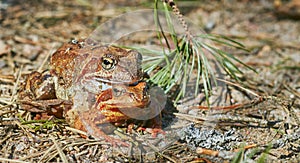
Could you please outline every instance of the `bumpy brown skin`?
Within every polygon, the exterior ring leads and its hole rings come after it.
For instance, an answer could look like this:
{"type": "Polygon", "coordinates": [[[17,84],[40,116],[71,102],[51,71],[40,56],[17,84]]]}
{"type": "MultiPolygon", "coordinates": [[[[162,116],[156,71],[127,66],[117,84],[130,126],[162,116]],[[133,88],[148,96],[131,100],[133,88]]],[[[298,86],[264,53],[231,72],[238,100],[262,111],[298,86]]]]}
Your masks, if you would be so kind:
{"type": "Polygon", "coordinates": [[[95,44],[86,42],[81,40],[77,44],[71,43],[65,44],[54,53],[51,58],[51,69],[54,74],[65,81],[63,83],[66,87],[71,85],[75,77],[76,78],[79,78],[83,76],[88,76],[92,78],[99,79],[100,81],[109,82],[134,83],[139,81],[143,78],[143,73],[141,68],[142,56],[136,51],[132,50],[128,50],[121,48],[112,46],[96,45],[95,44]],[[106,70],[102,66],[103,59],[104,57],[113,59],[115,61],[115,65],[113,69],[106,70]],[[80,76],[73,76],[77,74],[80,76]]]}
{"type": "Polygon", "coordinates": [[[115,123],[126,120],[131,118],[122,113],[119,109],[124,108],[145,108],[149,103],[149,97],[146,84],[142,79],[143,75],[141,67],[142,56],[137,51],[124,49],[119,47],[98,45],[91,43],[88,41],[81,40],[75,41],[65,44],[60,48],[51,56],[50,71],[46,71],[42,73],[36,72],[32,72],[27,78],[25,84],[21,85],[21,89],[19,95],[19,101],[23,109],[33,112],[46,112],[51,115],[54,115],[60,118],[65,117],[70,125],[78,129],[86,131],[96,137],[103,137],[110,141],[111,139],[101,131],[96,125],[111,122],[115,123]],[[87,92],[88,96],[88,101],[90,108],[82,108],[82,112],[78,107],[74,109],[73,104],[77,101],[73,101],[74,93],[74,86],[79,86],[87,92]]]}

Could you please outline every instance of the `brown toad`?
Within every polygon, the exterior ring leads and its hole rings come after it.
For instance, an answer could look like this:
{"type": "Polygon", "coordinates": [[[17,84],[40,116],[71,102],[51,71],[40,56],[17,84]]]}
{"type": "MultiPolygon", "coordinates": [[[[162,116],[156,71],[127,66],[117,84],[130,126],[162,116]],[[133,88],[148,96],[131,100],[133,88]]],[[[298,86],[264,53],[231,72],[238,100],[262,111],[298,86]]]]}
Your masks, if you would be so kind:
{"type": "Polygon", "coordinates": [[[129,50],[113,46],[108,46],[95,44],[88,41],[76,41],[74,40],[69,43],[65,44],[54,53],[51,57],[50,66],[50,70],[40,73],[35,71],[28,75],[25,83],[21,87],[19,95],[19,102],[23,109],[33,112],[45,112],[60,118],[64,117],[70,125],[78,129],[90,132],[94,137],[102,137],[111,140],[97,125],[107,123],[121,123],[131,118],[118,109],[130,108],[139,109],[148,107],[149,101],[149,97],[146,83],[143,79],[143,74],[141,66],[142,58],[141,54],[134,50],[129,50]]]}

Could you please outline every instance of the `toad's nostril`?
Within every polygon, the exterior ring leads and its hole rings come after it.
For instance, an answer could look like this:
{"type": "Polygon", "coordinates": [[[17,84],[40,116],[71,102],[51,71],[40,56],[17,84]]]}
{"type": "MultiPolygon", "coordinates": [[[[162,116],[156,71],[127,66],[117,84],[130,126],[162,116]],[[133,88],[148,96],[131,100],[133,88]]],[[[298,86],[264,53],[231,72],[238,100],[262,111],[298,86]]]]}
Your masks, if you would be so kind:
{"type": "Polygon", "coordinates": [[[147,98],[149,94],[148,90],[149,92],[149,86],[146,82],[144,89],[143,90],[143,94],[144,98],[147,98]]]}
{"type": "Polygon", "coordinates": [[[148,92],[149,88],[149,84],[147,82],[144,89],[144,91],[148,92]]]}
{"type": "Polygon", "coordinates": [[[143,79],[150,79],[150,77],[148,73],[146,72],[142,72],[143,74],[143,79]]]}

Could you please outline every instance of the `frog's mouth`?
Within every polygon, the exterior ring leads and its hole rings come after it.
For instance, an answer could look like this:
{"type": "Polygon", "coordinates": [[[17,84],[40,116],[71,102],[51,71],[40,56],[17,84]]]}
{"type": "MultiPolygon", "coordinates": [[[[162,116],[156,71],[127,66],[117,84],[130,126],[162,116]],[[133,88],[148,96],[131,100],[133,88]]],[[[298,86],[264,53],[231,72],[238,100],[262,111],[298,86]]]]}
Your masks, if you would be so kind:
{"type": "MultiPolygon", "coordinates": [[[[80,82],[81,84],[85,89],[86,90],[91,93],[98,94],[109,89],[113,89],[113,92],[115,96],[117,96],[121,95],[125,92],[127,92],[133,89],[136,89],[136,91],[139,86],[138,91],[146,91],[147,89],[143,87],[147,87],[146,86],[142,86],[140,85],[144,85],[140,83],[145,83],[143,79],[135,80],[130,81],[132,82],[120,81],[112,81],[105,78],[89,77],[84,77],[80,82]],[[123,87],[122,89],[120,88],[123,87]]],[[[135,92],[135,94],[138,94],[138,92],[135,92]]]]}
{"type": "MultiPolygon", "coordinates": [[[[77,81],[81,80],[82,81],[92,81],[102,83],[122,84],[124,84],[133,85],[149,77],[146,73],[141,70],[135,71],[134,73],[127,70],[128,71],[125,71],[119,70],[117,74],[115,73],[109,72],[87,73],[86,71],[85,75],[80,75],[82,76],[78,77],[77,81]]],[[[122,69],[126,69],[125,67],[122,69]]]]}
{"type": "Polygon", "coordinates": [[[89,80],[101,83],[117,84],[123,84],[134,85],[141,81],[143,79],[139,78],[133,79],[133,78],[129,80],[123,79],[125,80],[119,79],[117,80],[113,78],[109,77],[105,78],[103,77],[99,77],[92,75],[90,76],[86,76],[82,79],[85,81],[89,81],[89,80]]]}
{"type": "Polygon", "coordinates": [[[148,87],[146,82],[142,81],[137,83],[134,85],[115,84],[111,84],[107,83],[106,87],[108,88],[100,93],[97,99],[96,105],[98,109],[105,110],[115,108],[143,108],[147,106],[150,102],[150,98],[148,92],[148,87]]]}

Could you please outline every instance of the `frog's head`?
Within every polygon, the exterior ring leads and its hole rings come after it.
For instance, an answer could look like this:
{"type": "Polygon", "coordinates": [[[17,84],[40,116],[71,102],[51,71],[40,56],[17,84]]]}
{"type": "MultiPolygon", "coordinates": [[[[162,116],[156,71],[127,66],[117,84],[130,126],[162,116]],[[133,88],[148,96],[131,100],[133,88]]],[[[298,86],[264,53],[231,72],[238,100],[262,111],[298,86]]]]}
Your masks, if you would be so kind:
{"type": "Polygon", "coordinates": [[[147,83],[143,81],[137,83],[133,85],[121,84],[112,84],[110,88],[107,89],[101,93],[97,96],[97,103],[96,101],[97,108],[101,109],[116,108],[120,109],[121,108],[144,108],[149,104],[150,100],[147,83]]]}
{"type": "Polygon", "coordinates": [[[99,46],[91,48],[90,53],[87,57],[82,66],[80,74],[80,80],[89,81],[109,83],[115,83],[130,84],[139,82],[143,78],[143,74],[141,66],[142,59],[142,55],[138,52],[134,50],[129,50],[122,48],[111,46],[99,46]]]}
{"type": "Polygon", "coordinates": [[[140,82],[134,85],[114,84],[109,88],[96,95],[96,100],[91,110],[98,110],[100,115],[106,117],[107,122],[115,122],[132,118],[130,114],[126,113],[136,113],[136,115],[141,114],[148,114],[149,109],[146,109],[150,102],[150,98],[146,82],[140,82]]]}

